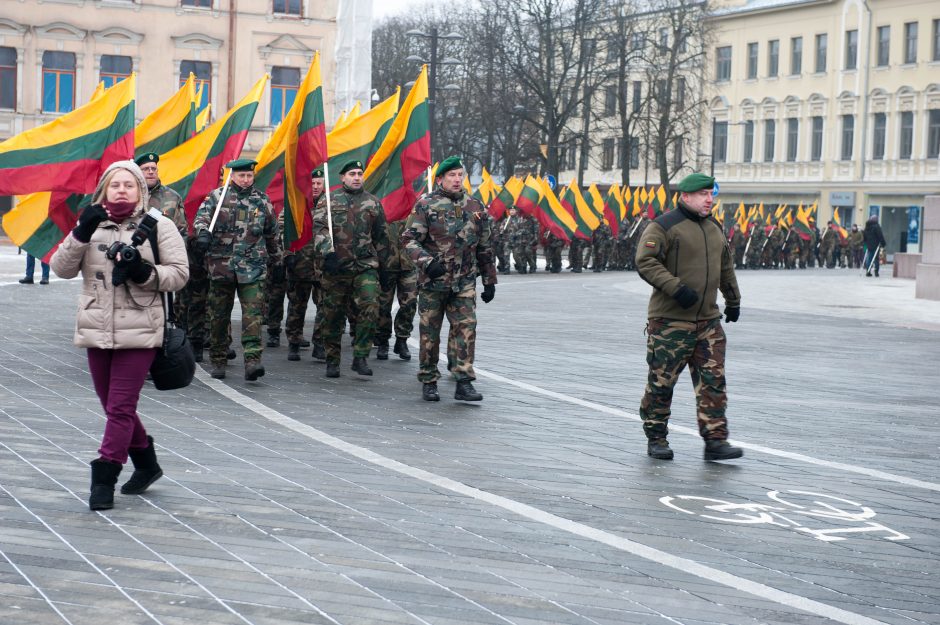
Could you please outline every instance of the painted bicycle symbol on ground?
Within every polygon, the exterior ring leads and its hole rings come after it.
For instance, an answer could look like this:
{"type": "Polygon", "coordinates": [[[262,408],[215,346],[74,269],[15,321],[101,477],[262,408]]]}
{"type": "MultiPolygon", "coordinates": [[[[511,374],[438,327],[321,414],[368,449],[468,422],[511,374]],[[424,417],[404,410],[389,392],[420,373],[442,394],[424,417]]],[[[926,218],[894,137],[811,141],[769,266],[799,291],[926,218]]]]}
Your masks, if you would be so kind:
{"type": "Polygon", "coordinates": [[[819,540],[828,542],[847,540],[849,534],[870,533],[880,533],[884,539],[893,541],[908,540],[907,536],[871,519],[877,515],[871,508],[850,500],[825,494],[799,490],[778,491],[773,489],[766,494],[773,503],[769,504],[748,502],[736,503],[716,498],[687,495],[661,497],[660,502],[677,511],[720,522],[755,525],[764,524],[781,527],[808,534],[819,540]]]}

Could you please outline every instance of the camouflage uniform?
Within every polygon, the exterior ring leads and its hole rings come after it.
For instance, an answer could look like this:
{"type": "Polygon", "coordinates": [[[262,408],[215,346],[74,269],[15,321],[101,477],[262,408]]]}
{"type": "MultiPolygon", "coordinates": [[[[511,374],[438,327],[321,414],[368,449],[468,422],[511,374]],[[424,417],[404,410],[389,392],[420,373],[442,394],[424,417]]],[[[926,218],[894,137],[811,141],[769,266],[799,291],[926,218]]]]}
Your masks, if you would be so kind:
{"type": "Polygon", "coordinates": [[[594,262],[593,267],[593,271],[598,272],[603,271],[607,265],[612,239],[612,230],[608,224],[602,222],[595,230],[592,237],[594,262]]]}
{"type": "Polygon", "coordinates": [[[840,237],[834,227],[828,227],[822,238],[819,251],[820,259],[820,265],[824,262],[827,268],[834,268],[838,259],[839,247],[839,241],[840,237]]]}
{"type": "Polygon", "coordinates": [[[611,243],[611,248],[610,259],[608,264],[610,269],[621,271],[626,269],[627,261],[627,253],[629,246],[628,236],[630,231],[630,219],[628,215],[622,219],[618,226],[618,231],[611,243]]]}
{"type": "Polygon", "coordinates": [[[784,238],[783,250],[782,250],[784,266],[788,269],[795,269],[799,260],[800,256],[801,239],[793,228],[788,228],[784,238]]]}
{"type": "Polygon", "coordinates": [[[341,339],[348,310],[354,305],[356,313],[353,355],[356,359],[368,357],[372,346],[378,315],[379,271],[385,271],[388,263],[389,245],[384,212],[379,199],[363,190],[353,191],[344,188],[331,194],[333,241],[329,238],[326,196],[321,197],[315,209],[313,230],[317,256],[324,257],[331,252],[337,253],[340,271],[332,275],[324,272],[321,279],[323,316],[322,331],[327,363],[338,365],[341,357],[341,339]]]}
{"type": "MultiPolygon", "coordinates": [[[[294,257],[293,266],[288,270],[286,279],[287,285],[288,308],[285,331],[289,343],[300,345],[303,340],[303,329],[309,301],[313,301],[317,307],[316,319],[322,320],[321,291],[320,286],[322,275],[321,263],[316,256],[315,239],[312,237],[302,248],[290,254],[294,257]]],[[[319,329],[315,320],[314,334],[311,340],[315,343],[320,343],[319,329]]],[[[315,206],[320,197],[314,197],[311,206],[315,206]]]]}
{"type": "Polygon", "coordinates": [[[579,237],[575,237],[572,241],[569,247],[568,258],[568,262],[572,271],[579,273],[582,271],[583,265],[583,251],[585,244],[585,240],[579,237]]]}
{"type": "MultiPolygon", "coordinates": [[[[229,325],[236,292],[242,309],[242,341],[246,366],[260,361],[262,352],[261,331],[263,313],[265,276],[268,264],[281,262],[282,253],[280,233],[273,206],[265,193],[252,186],[243,189],[231,183],[219,211],[206,257],[209,277],[208,310],[211,343],[210,360],[214,367],[225,366],[229,337],[229,325]]],[[[199,208],[194,223],[194,231],[197,235],[208,228],[223,188],[218,188],[210,193],[199,208]]]]}
{"type": "Polygon", "coordinates": [[[562,268],[562,251],[565,246],[565,240],[557,236],[550,231],[546,231],[543,240],[543,247],[546,260],[546,268],[552,273],[560,273],[562,268]]]}
{"type": "Polygon", "coordinates": [[[509,240],[510,236],[509,231],[510,217],[508,211],[501,219],[493,224],[493,228],[494,252],[498,260],[498,264],[497,268],[500,273],[506,274],[510,273],[510,244],[509,240]]]}
{"type": "Polygon", "coordinates": [[[627,243],[625,269],[633,271],[636,270],[635,258],[638,242],[642,234],[645,227],[644,223],[646,219],[643,215],[639,215],[630,225],[626,234],[627,243]],[[630,233],[632,230],[632,236],[630,233]]]}
{"type": "Polygon", "coordinates": [[[536,260],[532,245],[538,243],[539,227],[536,219],[519,212],[511,220],[509,227],[510,241],[514,263],[517,272],[524,274],[536,271],[536,260]]]}
{"type": "Polygon", "coordinates": [[[420,362],[418,378],[422,383],[436,382],[440,377],[438,366],[441,325],[446,314],[450,324],[447,351],[451,371],[458,381],[475,379],[473,365],[476,330],[476,277],[481,275],[484,286],[497,284],[497,277],[492,250],[490,217],[479,202],[463,193],[455,195],[447,194],[439,186],[431,193],[420,197],[407,221],[400,241],[419,271],[420,362]],[[432,281],[425,275],[429,264],[436,259],[445,269],[444,275],[432,281]]]}
{"type": "Polygon", "coordinates": [[[737,226],[733,226],[730,242],[731,249],[733,250],[735,263],[735,268],[739,269],[744,267],[744,250],[747,244],[747,238],[737,226]]]}
{"type": "Polygon", "coordinates": [[[862,268],[864,238],[863,233],[857,229],[857,225],[852,227],[854,228],[850,231],[848,239],[849,257],[849,267],[854,268],[862,268]]]}
{"type": "Polygon", "coordinates": [[[761,268],[762,251],[766,237],[763,227],[756,225],[752,225],[749,241],[746,245],[747,250],[746,261],[747,268],[752,269],[757,269],[761,268]]]}
{"type": "Polygon", "coordinates": [[[726,340],[717,303],[717,290],[722,292],[728,308],[740,307],[740,297],[734,272],[732,253],[720,225],[711,217],[702,218],[685,208],[681,201],[678,208],[655,219],[644,231],[636,258],[639,275],[654,287],[649,306],[647,330],[647,362],[649,366],[648,380],[640,408],[644,431],[650,440],[666,439],[674,386],[685,366],[689,365],[697,401],[697,418],[700,435],[707,440],[725,440],[728,435],[725,411],[727,402],[724,364],[726,340]],[[699,295],[699,301],[689,308],[682,308],[674,298],[682,285],[691,288],[699,295]]]}
{"type": "MultiPolygon", "coordinates": [[[[149,193],[148,208],[157,208],[165,216],[173,222],[186,244],[188,231],[188,224],[186,219],[185,208],[181,197],[173,190],[161,184],[158,180],[154,188],[148,188],[149,193]]],[[[187,304],[185,300],[185,286],[174,299],[174,316],[177,323],[182,327],[186,327],[186,318],[187,304]]]]}
{"type": "Polygon", "coordinates": [[[400,239],[404,226],[403,220],[387,224],[390,251],[387,270],[392,280],[392,288],[381,292],[379,299],[379,316],[375,339],[375,345],[387,344],[394,331],[394,336],[399,339],[406,339],[412,335],[413,323],[417,310],[418,295],[417,290],[417,271],[412,261],[403,248],[400,239]],[[399,307],[393,322],[391,312],[396,293],[399,307]]]}

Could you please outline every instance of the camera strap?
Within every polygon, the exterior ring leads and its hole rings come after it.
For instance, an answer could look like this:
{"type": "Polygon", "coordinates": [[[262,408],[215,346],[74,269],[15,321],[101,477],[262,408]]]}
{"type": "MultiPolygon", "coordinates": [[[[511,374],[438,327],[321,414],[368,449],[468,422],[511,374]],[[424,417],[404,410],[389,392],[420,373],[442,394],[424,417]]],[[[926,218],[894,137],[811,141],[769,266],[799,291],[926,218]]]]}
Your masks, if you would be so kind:
{"type": "MultiPolygon", "coordinates": [[[[176,324],[173,302],[173,294],[169,292],[165,292],[161,294],[161,301],[163,302],[166,322],[173,325],[176,324]]],[[[154,265],[160,265],[160,260],[159,249],[157,239],[157,229],[155,226],[150,232],[148,236],[154,260],[154,265]]]]}

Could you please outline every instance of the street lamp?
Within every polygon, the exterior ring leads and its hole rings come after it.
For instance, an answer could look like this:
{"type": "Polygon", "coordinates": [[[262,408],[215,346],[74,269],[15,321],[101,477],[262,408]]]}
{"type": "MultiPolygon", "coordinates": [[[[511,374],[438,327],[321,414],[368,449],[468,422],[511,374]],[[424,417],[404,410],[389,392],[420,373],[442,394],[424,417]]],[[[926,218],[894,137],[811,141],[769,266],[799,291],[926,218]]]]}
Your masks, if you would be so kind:
{"type": "Polygon", "coordinates": [[[408,56],[405,60],[422,64],[427,64],[429,69],[428,78],[428,104],[430,123],[429,131],[431,144],[432,160],[435,146],[435,103],[437,90],[455,91],[460,89],[456,84],[450,84],[440,88],[437,87],[437,70],[439,65],[459,65],[461,61],[451,58],[438,59],[439,40],[461,40],[463,36],[455,32],[444,34],[439,33],[437,27],[430,27],[430,34],[415,28],[404,33],[411,37],[416,37],[430,40],[430,52],[429,59],[425,60],[417,55],[408,56]]]}

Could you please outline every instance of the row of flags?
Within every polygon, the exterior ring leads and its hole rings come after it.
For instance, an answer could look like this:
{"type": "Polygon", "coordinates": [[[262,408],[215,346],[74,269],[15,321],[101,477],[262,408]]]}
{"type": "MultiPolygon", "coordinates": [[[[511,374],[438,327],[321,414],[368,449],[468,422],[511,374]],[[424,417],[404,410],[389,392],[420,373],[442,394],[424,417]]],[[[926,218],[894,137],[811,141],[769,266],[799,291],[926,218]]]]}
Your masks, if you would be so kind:
{"type": "MultiPolygon", "coordinates": [[[[733,236],[735,227],[740,232],[749,236],[753,228],[764,228],[768,233],[775,229],[783,230],[792,228],[803,240],[810,240],[814,233],[817,211],[817,202],[806,206],[801,201],[797,207],[793,207],[786,204],[779,205],[775,208],[765,210],[763,203],[753,205],[748,208],[741,202],[733,214],[733,222],[729,237],[733,236]]],[[[725,211],[721,211],[719,221],[723,224],[725,211]]],[[[843,236],[847,236],[843,228],[843,236]]],[[[838,219],[837,209],[835,219],[838,219]]]]}
{"type": "MultiPolygon", "coordinates": [[[[189,224],[207,194],[219,185],[224,163],[239,158],[269,77],[265,74],[233,108],[209,125],[207,109],[199,113],[197,104],[201,98],[192,75],[173,96],[135,126],[136,74],[107,89],[100,83],[87,104],[44,125],[31,129],[0,143],[0,195],[17,195],[17,205],[3,217],[3,227],[13,242],[35,256],[47,259],[75,224],[104,170],[114,161],[134,159],[135,154],[160,153],[160,181],[182,195],[189,224]]],[[[390,220],[405,218],[423,188],[424,176],[430,165],[427,70],[425,66],[399,109],[400,91],[361,115],[358,106],[342,117],[328,134],[326,130],[319,54],[316,54],[299,88],[292,107],[257,155],[256,186],[267,192],[279,213],[284,211],[285,245],[296,250],[310,239],[311,170],[326,164],[332,169],[330,188],[338,186],[338,169],[349,160],[361,160],[366,166],[365,187],[381,199],[390,220]]]]}

